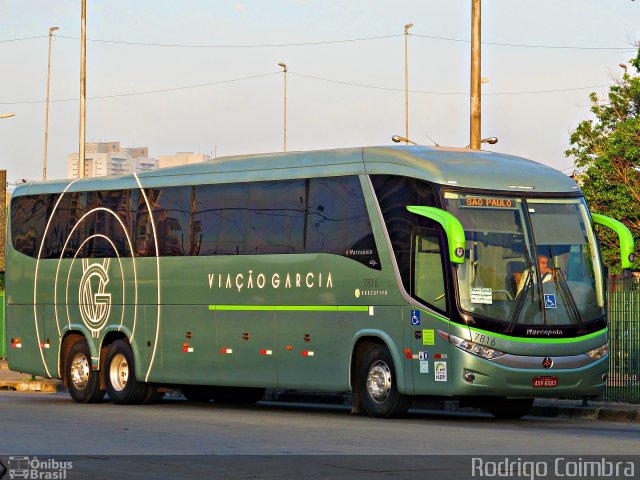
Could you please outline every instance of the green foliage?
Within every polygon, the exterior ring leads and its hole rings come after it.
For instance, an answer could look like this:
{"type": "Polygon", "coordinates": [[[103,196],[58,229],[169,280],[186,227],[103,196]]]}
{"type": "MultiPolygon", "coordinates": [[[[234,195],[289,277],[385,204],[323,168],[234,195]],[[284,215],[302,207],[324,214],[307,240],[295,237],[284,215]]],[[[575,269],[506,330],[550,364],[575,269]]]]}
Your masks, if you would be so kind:
{"type": "MultiPolygon", "coordinates": [[[[595,93],[590,93],[591,111],[595,118],[582,121],[571,135],[570,140],[571,148],[565,152],[567,156],[573,156],[575,165],[579,173],[579,178],[583,183],[581,187],[592,212],[603,214],[621,221],[628,227],[633,234],[637,253],[640,243],[640,47],[637,56],[629,61],[636,70],[635,74],[625,72],[610,88],[606,102],[597,98],[595,93]]],[[[597,226],[597,233],[602,248],[604,261],[614,273],[620,271],[620,259],[617,236],[613,231],[597,226]]],[[[636,260],[633,268],[640,268],[640,260],[636,260]]]]}

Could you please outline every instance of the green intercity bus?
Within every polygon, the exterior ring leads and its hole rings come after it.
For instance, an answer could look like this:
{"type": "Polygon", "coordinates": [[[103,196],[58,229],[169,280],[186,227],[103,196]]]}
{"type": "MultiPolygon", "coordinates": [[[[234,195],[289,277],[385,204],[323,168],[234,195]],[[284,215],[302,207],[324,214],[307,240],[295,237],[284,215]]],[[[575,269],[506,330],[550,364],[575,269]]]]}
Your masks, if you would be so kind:
{"type": "Polygon", "coordinates": [[[259,402],[267,388],[352,392],[353,410],[378,418],[405,414],[412,398],[451,399],[485,408],[498,417],[520,417],[528,411],[535,397],[599,396],[607,382],[608,350],[605,280],[593,224],[600,223],[619,233],[622,267],[629,268],[633,259],[633,239],[621,222],[589,212],[577,183],[554,169],[519,157],[467,149],[407,146],[379,147],[239,156],[131,175],[29,183],[16,188],[10,203],[6,269],[6,318],[9,366],[15,370],[63,380],[75,402],[99,402],[106,393],[112,403],[133,404],[157,401],[168,389],[181,389],[188,400],[227,403],[259,402]]]}

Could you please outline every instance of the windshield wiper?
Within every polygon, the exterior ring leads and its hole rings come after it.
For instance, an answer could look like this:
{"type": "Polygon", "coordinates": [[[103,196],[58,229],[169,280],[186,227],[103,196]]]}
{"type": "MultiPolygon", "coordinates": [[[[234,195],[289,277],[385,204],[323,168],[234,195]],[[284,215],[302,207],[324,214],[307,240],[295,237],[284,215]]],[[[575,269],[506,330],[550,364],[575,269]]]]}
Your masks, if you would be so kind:
{"type": "Polygon", "coordinates": [[[528,275],[520,292],[516,296],[516,303],[509,320],[509,324],[506,330],[507,333],[512,333],[517,323],[522,311],[525,301],[527,295],[530,289],[532,296],[532,302],[534,299],[533,282],[534,276],[534,272],[532,264],[529,258],[529,265],[527,270],[522,275],[528,275]]]}
{"type": "Polygon", "coordinates": [[[580,313],[579,309],[571,292],[568,283],[564,274],[560,268],[553,268],[553,274],[556,285],[559,289],[563,296],[569,312],[574,318],[578,327],[578,333],[584,333],[583,319],[580,313]]]}

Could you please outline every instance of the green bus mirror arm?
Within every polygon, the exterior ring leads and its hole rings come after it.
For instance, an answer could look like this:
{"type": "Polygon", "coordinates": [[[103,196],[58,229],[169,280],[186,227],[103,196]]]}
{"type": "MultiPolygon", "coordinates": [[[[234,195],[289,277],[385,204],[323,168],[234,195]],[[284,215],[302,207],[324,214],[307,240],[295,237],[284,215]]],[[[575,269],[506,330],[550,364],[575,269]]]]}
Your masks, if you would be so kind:
{"type": "Polygon", "coordinates": [[[633,237],[630,231],[622,222],[600,214],[591,213],[593,222],[604,226],[615,231],[619,238],[621,259],[621,265],[623,269],[630,269],[635,258],[634,251],[634,242],[633,237]]]}
{"type": "Polygon", "coordinates": [[[464,230],[459,220],[452,214],[438,208],[425,206],[406,206],[407,210],[412,213],[434,220],[442,226],[447,236],[450,260],[454,263],[460,264],[464,263],[465,257],[465,235],[464,230]]]}

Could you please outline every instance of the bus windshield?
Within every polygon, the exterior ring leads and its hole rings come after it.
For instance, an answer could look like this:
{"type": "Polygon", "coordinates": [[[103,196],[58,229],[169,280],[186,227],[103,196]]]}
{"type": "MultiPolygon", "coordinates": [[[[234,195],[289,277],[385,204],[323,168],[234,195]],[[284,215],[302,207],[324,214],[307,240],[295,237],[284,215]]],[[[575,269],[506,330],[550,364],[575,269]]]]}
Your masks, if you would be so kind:
{"type": "Polygon", "coordinates": [[[590,225],[587,207],[583,199],[529,199],[514,197],[489,196],[449,192],[445,194],[446,209],[458,218],[465,230],[465,261],[456,268],[460,309],[478,318],[485,317],[488,321],[485,327],[508,333],[541,326],[557,328],[570,327],[579,332],[584,330],[585,324],[601,319],[604,313],[603,278],[593,232],[590,225]]]}

